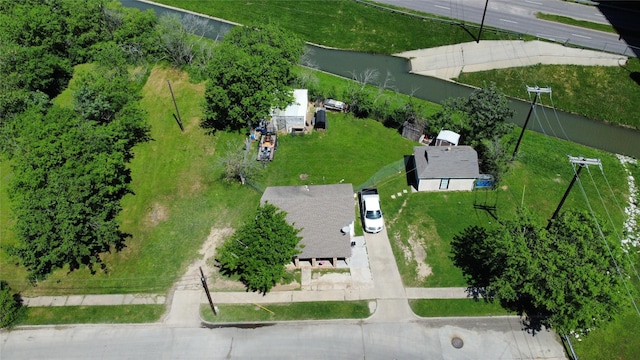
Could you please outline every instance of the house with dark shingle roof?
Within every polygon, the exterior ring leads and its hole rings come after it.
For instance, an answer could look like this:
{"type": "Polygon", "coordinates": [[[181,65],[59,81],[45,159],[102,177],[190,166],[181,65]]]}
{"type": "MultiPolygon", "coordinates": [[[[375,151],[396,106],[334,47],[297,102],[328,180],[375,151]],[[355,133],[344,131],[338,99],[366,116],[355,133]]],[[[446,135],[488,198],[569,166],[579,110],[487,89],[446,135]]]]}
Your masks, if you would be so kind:
{"type": "Polygon", "coordinates": [[[299,234],[302,238],[300,244],[304,245],[294,262],[298,268],[301,261],[309,261],[313,267],[320,262],[330,262],[335,267],[339,260],[347,261],[351,256],[351,242],[354,234],[355,208],[354,190],[351,184],[335,184],[333,185],[284,186],[268,187],[262,195],[261,204],[268,202],[276,206],[287,213],[286,220],[296,228],[302,228],[299,234]]]}
{"type": "Polygon", "coordinates": [[[416,190],[421,191],[469,191],[473,190],[475,181],[479,176],[479,168],[477,152],[471,146],[415,146],[414,151],[416,190]]]}

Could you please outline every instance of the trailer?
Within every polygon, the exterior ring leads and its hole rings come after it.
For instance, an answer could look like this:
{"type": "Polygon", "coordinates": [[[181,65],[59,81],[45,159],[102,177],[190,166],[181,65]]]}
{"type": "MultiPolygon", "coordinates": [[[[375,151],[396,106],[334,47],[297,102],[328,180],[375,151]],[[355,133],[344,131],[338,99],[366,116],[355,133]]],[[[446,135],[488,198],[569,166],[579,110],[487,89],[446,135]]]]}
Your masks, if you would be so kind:
{"type": "Polygon", "coordinates": [[[257,160],[265,162],[273,160],[275,152],[277,149],[277,135],[269,132],[261,136],[258,148],[257,160]]]}

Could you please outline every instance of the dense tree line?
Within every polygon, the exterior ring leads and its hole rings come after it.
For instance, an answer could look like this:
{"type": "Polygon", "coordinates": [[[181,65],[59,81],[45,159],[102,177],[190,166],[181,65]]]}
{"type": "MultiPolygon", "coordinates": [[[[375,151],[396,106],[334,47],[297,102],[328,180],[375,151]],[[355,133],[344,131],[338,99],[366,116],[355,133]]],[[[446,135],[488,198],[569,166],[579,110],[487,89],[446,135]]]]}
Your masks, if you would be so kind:
{"type": "Polygon", "coordinates": [[[27,268],[30,281],[42,280],[56,268],[77,269],[84,265],[95,271],[97,266],[103,267],[100,256],[103,252],[121,248],[126,235],[120,232],[116,218],[121,209],[120,201],[130,190],[130,173],[126,165],[133,156],[132,147],[148,138],[146,115],[138,106],[140,84],[127,71],[130,66],[157,53],[157,45],[149,41],[155,35],[157,20],[154,13],[122,8],[119,3],[99,1],[65,0],[38,1],[32,0],[4,1],[0,3],[0,75],[5,79],[0,97],[1,142],[4,155],[11,158],[13,176],[9,186],[17,243],[8,249],[27,268]],[[90,72],[78,78],[72,107],[54,106],[50,100],[67,87],[75,65],[89,62],[95,63],[90,72]]]}

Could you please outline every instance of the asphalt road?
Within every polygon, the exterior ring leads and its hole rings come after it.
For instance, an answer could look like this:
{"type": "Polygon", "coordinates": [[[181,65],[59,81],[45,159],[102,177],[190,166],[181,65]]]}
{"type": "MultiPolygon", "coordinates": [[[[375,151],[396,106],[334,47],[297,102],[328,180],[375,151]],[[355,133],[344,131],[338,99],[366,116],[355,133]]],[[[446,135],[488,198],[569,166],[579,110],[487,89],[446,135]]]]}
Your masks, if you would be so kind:
{"type": "Polygon", "coordinates": [[[217,329],[164,327],[152,325],[130,326],[90,326],[50,327],[37,330],[18,330],[0,333],[0,352],[2,359],[233,359],[396,359],[506,359],[566,359],[552,332],[541,332],[534,336],[521,330],[521,325],[515,317],[497,317],[493,318],[465,318],[435,319],[398,323],[365,323],[358,321],[341,321],[283,324],[254,328],[223,328],[217,329]],[[456,337],[462,340],[463,346],[459,349],[452,346],[452,339],[456,337]]]}
{"type": "MultiPolygon", "coordinates": [[[[535,12],[551,13],[594,22],[607,23],[606,19],[597,7],[557,0],[526,0],[522,1],[500,0],[489,0],[484,24],[499,28],[561,42],[565,42],[598,50],[630,55],[626,42],[616,34],[602,32],[548,21],[540,20],[535,17],[535,12]]],[[[379,0],[378,2],[415,10],[427,13],[439,15],[474,23],[481,24],[486,0],[379,0]]]]}

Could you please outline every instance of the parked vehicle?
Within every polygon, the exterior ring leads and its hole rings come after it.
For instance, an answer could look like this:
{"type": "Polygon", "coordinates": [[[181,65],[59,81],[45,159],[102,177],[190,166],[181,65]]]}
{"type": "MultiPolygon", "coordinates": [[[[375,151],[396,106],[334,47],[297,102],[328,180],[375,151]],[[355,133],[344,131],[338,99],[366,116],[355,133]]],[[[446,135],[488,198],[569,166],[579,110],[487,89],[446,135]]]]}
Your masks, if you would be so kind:
{"type": "Polygon", "coordinates": [[[364,230],[370,233],[378,233],[384,229],[384,221],[382,212],[380,207],[380,203],[378,191],[376,188],[365,188],[359,192],[360,205],[361,217],[364,230]]]}
{"type": "Polygon", "coordinates": [[[325,108],[329,110],[337,111],[342,112],[346,112],[347,110],[347,106],[344,102],[332,99],[326,99],[324,103],[325,108]]]}

